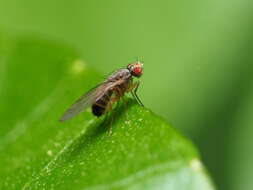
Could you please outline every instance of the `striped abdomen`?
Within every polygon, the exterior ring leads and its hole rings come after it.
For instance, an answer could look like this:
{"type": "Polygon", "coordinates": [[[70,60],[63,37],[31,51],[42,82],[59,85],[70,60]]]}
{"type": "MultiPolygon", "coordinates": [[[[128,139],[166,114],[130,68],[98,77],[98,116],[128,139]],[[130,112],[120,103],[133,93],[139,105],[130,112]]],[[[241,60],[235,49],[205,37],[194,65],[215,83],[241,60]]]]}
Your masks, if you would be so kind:
{"type": "Polygon", "coordinates": [[[106,111],[112,95],[113,91],[111,90],[107,92],[99,99],[92,105],[92,112],[94,115],[98,117],[104,114],[106,111]]]}

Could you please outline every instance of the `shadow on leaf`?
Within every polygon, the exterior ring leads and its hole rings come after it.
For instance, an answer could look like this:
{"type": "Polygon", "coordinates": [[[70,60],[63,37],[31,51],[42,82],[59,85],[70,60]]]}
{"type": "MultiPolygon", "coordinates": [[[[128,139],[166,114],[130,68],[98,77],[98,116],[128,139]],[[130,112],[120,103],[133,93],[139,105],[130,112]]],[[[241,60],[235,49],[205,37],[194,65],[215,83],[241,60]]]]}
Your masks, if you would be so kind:
{"type": "Polygon", "coordinates": [[[128,98],[124,100],[119,102],[118,103],[112,111],[106,115],[99,118],[92,124],[88,126],[84,134],[80,135],[79,137],[75,139],[68,149],[69,150],[64,153],[64,158],[65,162],[72,161],[79,155],[84,151],[90,146],[98,141],[99,138],[111,138],[110,130],[114,130],[113,129],[119,121],[119,117],[120,118],[125,114],[127,114],[127,109],[128,109],[137,103],[132,99],[128,98]]]}

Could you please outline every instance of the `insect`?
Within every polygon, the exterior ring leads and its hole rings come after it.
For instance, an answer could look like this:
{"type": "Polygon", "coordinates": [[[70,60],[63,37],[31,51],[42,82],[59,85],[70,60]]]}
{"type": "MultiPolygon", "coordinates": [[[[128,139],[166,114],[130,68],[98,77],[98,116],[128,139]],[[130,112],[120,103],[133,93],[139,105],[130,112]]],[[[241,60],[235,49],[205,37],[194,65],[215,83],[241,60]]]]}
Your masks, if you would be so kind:
{"type": "Polygon", "coordinates": [[[95,116],[99,117],[108,112],[112,109],[113,104],[121,99],[124,95],[126,93],[130,92],[140,105],[143,106],[142,102],[137,95],[137,91],[140,83],[139,81],[133,82],[133,76],[138,78],[142,76],[143,72],[143,64],[139,61],[135,62],[127,65],[127,68],[119,69],[114,72],[104,81],[92,89],[82,96],[68,109],[66,111],[61,118],[60,121],[65,121],[70,119],[86,109],[91,106],[92,112],[95,116]]]}

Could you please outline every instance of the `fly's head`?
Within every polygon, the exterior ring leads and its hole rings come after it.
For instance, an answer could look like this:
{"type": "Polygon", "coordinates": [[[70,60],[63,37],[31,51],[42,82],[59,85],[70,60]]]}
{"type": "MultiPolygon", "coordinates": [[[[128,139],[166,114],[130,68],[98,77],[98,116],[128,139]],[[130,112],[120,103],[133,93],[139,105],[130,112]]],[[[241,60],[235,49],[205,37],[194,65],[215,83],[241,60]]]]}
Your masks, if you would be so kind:
{"type": "Polygon", "coordinates": [[[138,78],[141,77],[141,76],[143,72],[143,63],[142,63],[139,61],[135,62],[130,64],[128,64],[127,69],[130,71],[131,75],[138,78]]]}

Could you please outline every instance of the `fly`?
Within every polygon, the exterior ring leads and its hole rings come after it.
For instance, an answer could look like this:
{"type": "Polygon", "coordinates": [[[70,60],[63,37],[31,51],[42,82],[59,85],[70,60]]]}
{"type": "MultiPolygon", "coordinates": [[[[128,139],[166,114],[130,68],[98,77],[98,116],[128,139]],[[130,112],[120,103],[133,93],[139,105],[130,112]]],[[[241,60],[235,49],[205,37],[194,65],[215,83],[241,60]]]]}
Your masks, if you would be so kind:
{"type": "Polygon", "coordinates": [[[138,78],[142,76],[143,70],[143,64],[138,61],[131,64],[128,64],[126,69],[120,69],[114,72],[104,81],[92,89],[82,96],[68,109],[66,111],[61,118],[60,121],[64,121],[68,120],[72,118],[87,108],[91,106],[92,112],[95,116],[99,117],[108,112],[112,109],[113,104],[121,99],[126,93],[131,92],[132,95],[142,107],[143,105],[137,94],[137,91],[140,83],[139,81],[133,82],[133,76],[138,78]]]}

